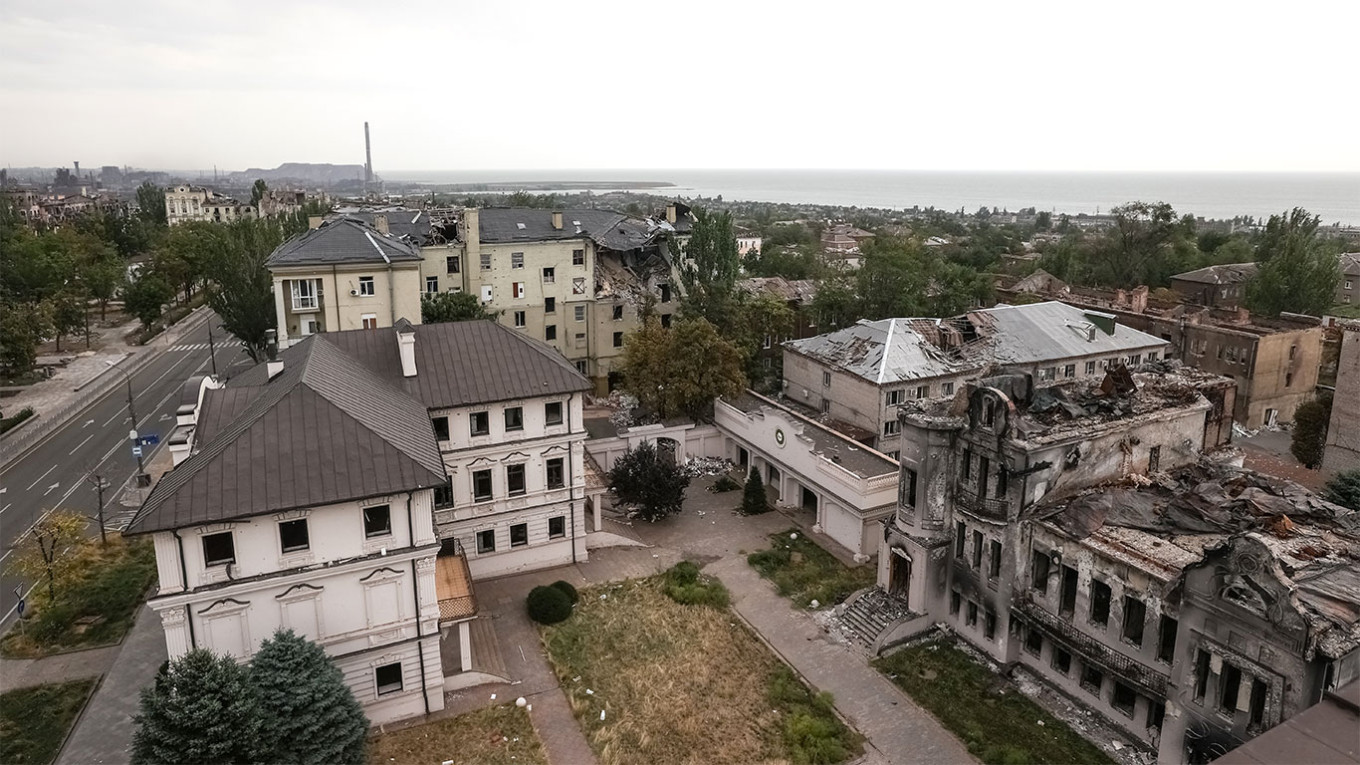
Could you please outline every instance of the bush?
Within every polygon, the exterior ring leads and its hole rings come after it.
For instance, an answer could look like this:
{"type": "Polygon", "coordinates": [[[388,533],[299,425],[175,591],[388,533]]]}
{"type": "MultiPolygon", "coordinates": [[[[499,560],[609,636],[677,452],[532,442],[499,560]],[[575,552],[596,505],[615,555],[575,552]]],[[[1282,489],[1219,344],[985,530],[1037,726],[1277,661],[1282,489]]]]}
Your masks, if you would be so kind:
{"type": "Polygon", "coordinates": [[[718,493],[722,493],[736,490],[742,488],[742,485],[729,475],[724,473],[712,486],[712,491],[718,493]]]}
{"type": "Polygon", "coordinates": [[[770,509],[765,492],[764,485],[759,472],[756,468],[751,468],[745,485],[741,511],[743,515],[751,515],[762,514],[770,509]]]}
{"type": "Polygon", "coordinates": [[[580,598],[578,591],[572,584],[564,580],[559,580],[552,583],[550,586],[563,592],[568,598],[573,605],[579,602],[580,598]]]}
{"type": "Polygon", "coordinates": [[[25,407],[12,416],[0,419],[0,434],[6,433],[34,415],[34,410],[30,407],[25,407]]]}
{"type": "Polygon", "coordinates": [[[726,608],[730,603],[730,595],[724,585],[714,577],[700,573],[697,565],[689,561],[682,561],[663,574],[663,590],[668,597],[677,602],[686,605],[702,605],[717,608],[726,608]]]}
{"type": "Polygon", "coordinates": [[[779,667],[772,672],[768,680],[767,693],[771,704],[787,713],[783,719],[783,737],[791,752],[791,760],[796,763],[827,765],[848,760],[857,736],[835,715],[832,696],[826,692],[814,694],[786,667],[779,667]]]}
{"type": "Polygon", "coordinates": [[[538,623],[545,625],[555,624],[563,621],[571,616],[573,605],[567,594],[563,590],[553,586],[537,586],[530,591],[526,601],[529,617],[538,623]]]}

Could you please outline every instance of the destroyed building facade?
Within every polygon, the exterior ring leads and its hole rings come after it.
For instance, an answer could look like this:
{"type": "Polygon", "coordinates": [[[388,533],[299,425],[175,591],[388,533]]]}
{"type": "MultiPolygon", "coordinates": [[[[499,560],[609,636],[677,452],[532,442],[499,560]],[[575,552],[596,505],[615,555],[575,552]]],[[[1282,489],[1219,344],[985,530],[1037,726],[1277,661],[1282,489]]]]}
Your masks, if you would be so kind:
{"type": "Polygon", "coordinates": [[[877,583],[911,612],[875,637],[879,649],[942,623],[1003,666],[1021,668],[1114,723],[1169,763],[1205,760],[1286,719],[1360,672],[1360,579],[1355,572],[1360,546],[1355,514],[1314,497],[1300,487],[1234,468],[1229,444],[1235,385],[1226,379],[1166,362],[1136,374],[1114,367],[1103,380],[1039,388],[1028,375],[999,375],[971,384],[952,401],[912,402],[903,407],[898,508],[885,524],[877,583]]]}

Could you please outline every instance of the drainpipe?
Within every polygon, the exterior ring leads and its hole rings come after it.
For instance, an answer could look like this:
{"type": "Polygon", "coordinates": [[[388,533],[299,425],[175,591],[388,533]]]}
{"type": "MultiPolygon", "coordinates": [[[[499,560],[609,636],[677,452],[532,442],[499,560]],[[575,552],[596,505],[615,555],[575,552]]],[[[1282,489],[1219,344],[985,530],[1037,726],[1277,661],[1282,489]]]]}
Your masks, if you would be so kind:
{"type": "MultiPolygon", "coordinates": [[[[171,531],[177,541],[183,588],[187,592],[188,590],[187,573],[187,567],[185,562],[183,541],[177,529],[171,531]]],[[[192,618],[192,611],[189,603],[185,603],[186,620],[188,627],[191,644],[191,649],[196,649],[196,642],[192,618]]]]}
{"type": "Polygon", "coordinates": [[[389,286],[389,297],[390,325],[395,325],[396,319],[397,321],[395,302],[394,271],[389,260],[387,271],[389,286]]]}
{"type": "MultiPolygon", "coordinates": [[[[571,526],[571,536],[572,558],[573,564],[578,563],[577,556],[575,513],[574,463],[572,446],[569,439],[567,461],[568,465],[569,495],[569,522],[571,526]]],[[[574,400],[574,393],[569,396],[566,414],[567,419],[569,436],[573,434],[571,418],[571,406],[574,400]]]]}
{"type": "MultiPolygon", "coordinates": [[[[415,609],[418,653],[420,665],[422,698],[427,716],[431,712],[429,702],[426,675],[425,656],[423,648],[423,636],[421,632],[421,619],[419,593],[419,580],[416,560],[411,560],[413,579],[413,593],[415,609]]],[[[414,548],[413,514],[411,508],[414,493],[409,491],[406,506],[408,521],[408,540],[414,548]]]]}

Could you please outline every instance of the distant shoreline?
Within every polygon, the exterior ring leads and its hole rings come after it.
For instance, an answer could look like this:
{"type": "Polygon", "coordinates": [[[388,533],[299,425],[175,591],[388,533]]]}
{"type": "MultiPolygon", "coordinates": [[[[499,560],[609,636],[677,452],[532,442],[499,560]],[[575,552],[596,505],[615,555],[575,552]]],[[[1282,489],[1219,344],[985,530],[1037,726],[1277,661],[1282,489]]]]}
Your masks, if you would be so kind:
{"type": "Polygon", "coordinates": [[[603,190],[632,190],[670,188],[676,187],[676,183],[661,181],[537,181],[474,183],[449,183],[388,177],[386,183],[416,185],[440,191],[457,192],[488,192],[497,193],[523,191],[603,190]]]}

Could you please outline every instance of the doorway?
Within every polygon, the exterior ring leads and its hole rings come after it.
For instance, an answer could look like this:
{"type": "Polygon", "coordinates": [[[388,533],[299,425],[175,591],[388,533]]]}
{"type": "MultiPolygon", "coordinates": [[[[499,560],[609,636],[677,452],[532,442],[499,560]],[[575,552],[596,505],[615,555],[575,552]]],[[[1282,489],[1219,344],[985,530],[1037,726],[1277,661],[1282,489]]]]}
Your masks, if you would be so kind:
{"type": "Polygon", "coordinates": [[[894,548],[891,555],[888,588],[888,594],[903,601],[909,607],[909,595],[911,576],[911,569],[912,561],[898,548],[894,548]]]}

